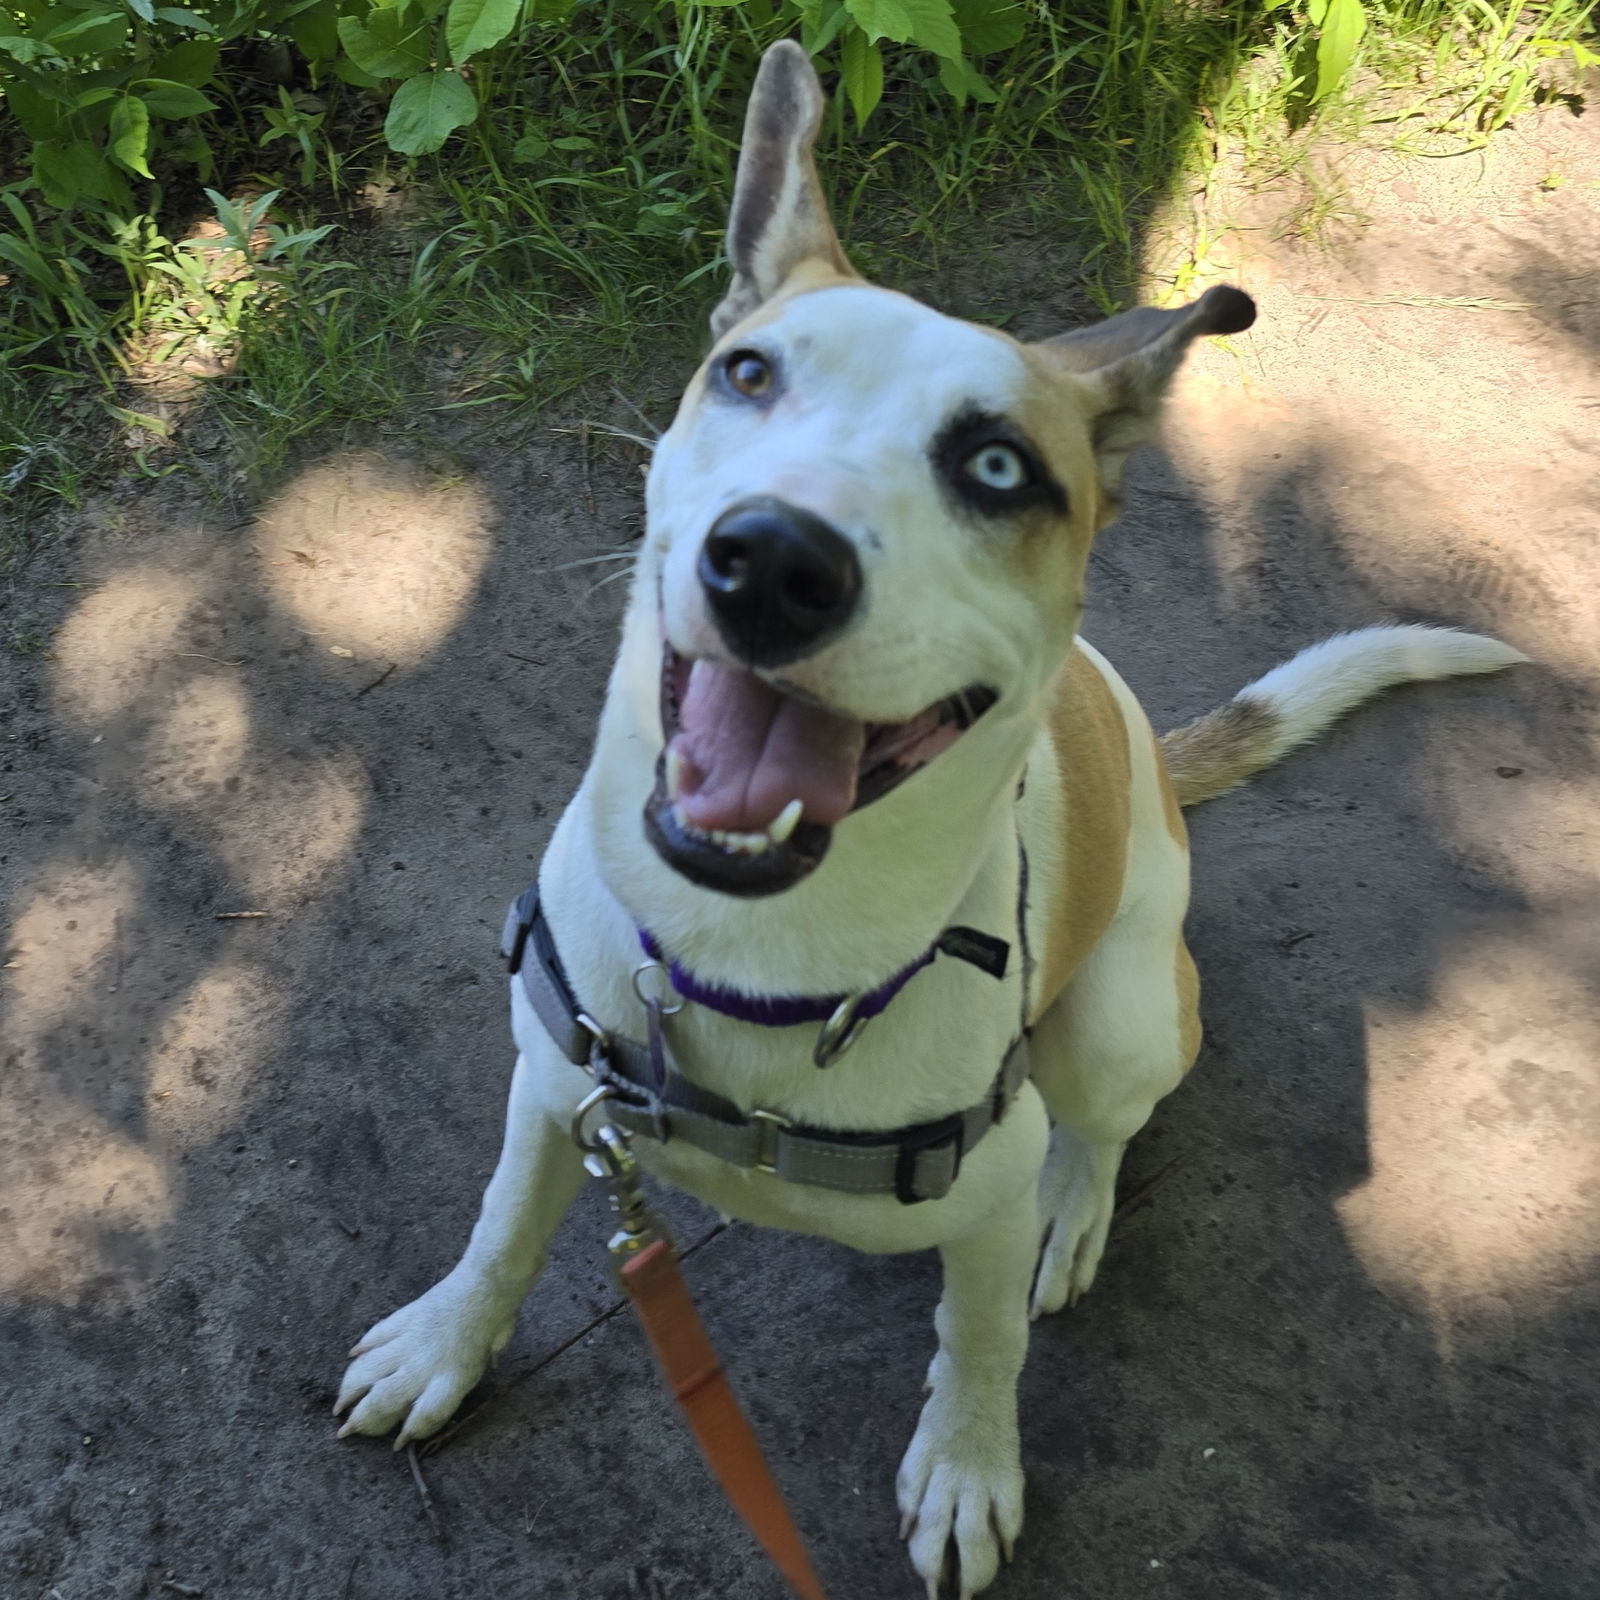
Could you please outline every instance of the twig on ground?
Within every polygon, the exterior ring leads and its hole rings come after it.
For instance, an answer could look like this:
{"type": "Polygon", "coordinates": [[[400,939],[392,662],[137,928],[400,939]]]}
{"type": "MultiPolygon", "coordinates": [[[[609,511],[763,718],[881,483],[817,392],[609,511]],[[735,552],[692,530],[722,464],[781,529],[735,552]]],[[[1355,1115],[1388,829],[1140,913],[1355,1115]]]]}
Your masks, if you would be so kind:
{"type": "Polygon", "coordinates": [[[164,1578],[161,1587],[192,1599],[203,1596],[205,1591],[200,1587],[180,1582],[170,1578],[164,1578]]]}
{"type": "Polygon", "coordinates": [[[362,1554],[358,1552],[352,1559],[347,1575],[341,1600],[349,1600],[352,1592],[355,1574],[362,1558],[362,1554]]]}
{"type": "Polygon", "coordinates": [[[206,654],[197,652],[178,652],[178,658],[201,659],[231,667],[237,667],[246,664],[246,660],[231,661],[206,654]]]}
{"type": "Polygon", "coordinates": [[[407,1456],[412,1476],[422,1502],[423,1508],[435,1537],[442,1545],[446,1542],[443,1528],[430,1493],[422,1474],[417,1446],[413,1443],[407,1446],[407,1456]]]}
{"type": "MultiPolygon", "coordinates": [[[[618,1300],[548,1353],[512,1376],[496,1390],[485,1397],[448,1427],[428,1440],[423,1447],[423,1454],[430,1455],[440,1449],[447,1441],[465,1428],[484,1410],[503,1399],[510,1389],[532,1377],[605,1323],[613,1319],[627,1308],[627,1300],[618,1300]]],[[[679,1261],[686,1260],[728,1229],[728,1223],[718,1222],[704,1235],[679,1253],[679,1261]]]]}
{"type": "Polygon", "coordinates": [[[1182,1164],[1183,1158],[1181,1155],[1172,1158],[1152,1175],[1134,1188],[1116,1205],[1113,1216],[1115,1220],[1120,1219],[1141,1201],[1162,1181],[1172,1172],[1182,1164]]]}
{"type": "MultiPolygon", "coordinates": [[[[636,439],[635,442],[641,443],[648,449],[654,450],[654,441],[659,439],[661,432],[637,403],[632,399],[614,382],[611,386],[613,394],[641,421],[649,435],[649,439],[636,439]]],[[[635,437],[616,430],[619,437],[631,438],[635,437]]]]}
{"type": "Polygon", "coordinates": [[[544,665],[538,659],[507,650],[502,653],[511,658],[528,664],[537,665],[544,665]]]}
{"type": "Polygon", "coordinates": [[[355,697],[361,697],[381,686],[396,670],[397,663],[392,662],[378,677],[357,691],[355,697]]]}
{"type": "Polygon", "coordinates": [[[272,914],[268,911],[257,910],[218,913],[214,914],[214,920],[256,920],[269,918],[272,914]]]}

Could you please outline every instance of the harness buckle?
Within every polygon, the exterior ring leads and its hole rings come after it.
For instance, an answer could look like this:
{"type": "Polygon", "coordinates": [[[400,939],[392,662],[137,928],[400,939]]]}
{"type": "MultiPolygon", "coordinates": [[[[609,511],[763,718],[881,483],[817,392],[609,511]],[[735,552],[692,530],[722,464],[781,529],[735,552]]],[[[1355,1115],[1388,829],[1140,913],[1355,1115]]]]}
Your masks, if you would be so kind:
{"type": "Polygon", "coordinates": [[[909,1205],[943,1197],[956,1182],[965,1152],[965,1119],[962,1112],[902,1135],[895,1166],[895,1194],[901,1204],[909,1205]],[[936,1192],[918,1193],[915,1186],[918,1157],[925,1151],[938,1151],[953,1146],[953,1157],[948,1184],[936,1192]]]}
{"type": "Polygon", "coordinates": [[[749,1120],[758,1125],[760,1133],[760,1146],[754,1165],[754,1170],[777,1176],[778,1136],[782,1131],[793,1126],[791,1120],[778,1113],[762,1109],[754,1109],[749,1114],[749,1120]]]}
{"type": "Polygon", "coordinates": [[[858,1009],[866,997],[859,993],[845,997],[819,1030],[813,1053],[814,1066],[824,1070],[831,1066],[852,1047],[870,1018],[858,1016],[858,1009]]]}

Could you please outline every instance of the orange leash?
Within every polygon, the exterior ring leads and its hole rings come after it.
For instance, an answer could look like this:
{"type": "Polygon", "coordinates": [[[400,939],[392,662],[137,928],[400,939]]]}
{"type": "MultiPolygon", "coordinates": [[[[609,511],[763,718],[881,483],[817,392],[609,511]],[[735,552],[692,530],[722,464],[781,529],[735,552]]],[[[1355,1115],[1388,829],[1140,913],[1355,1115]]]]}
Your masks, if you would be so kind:
{"type": "Polygon", "coordinates": [[[584,1126],[588,1112],[602,1107],[612,1092],[603,1085],[584,1099],[573,1121],[573,1138],[585,1152],[584,1168],[607,1183],[619,1228],[607,1244],[618,1280],[634,1306],[664,1377],[684,1413],[703,1456],[729,1500],[800,1600],[827,1600],[802,1541],[749,1422],[741,1410],[682,1279],[676,1254],[662,1225],[650,1212],[639,1184],[637,1165],[626,1136],[607,1123],[586,1137],[584,1126]]]}
{"type": "Polygon", "coordinates": [[[671,1246],[659,1238],[621,1265],[620,1276],[647,1334],[663,1376],[682,1409],[703,1456],[728,1498],[800,1600],[825,1600],[824,1592],[750,1423],[741,1410],[687,1290],[671,1246]]]}

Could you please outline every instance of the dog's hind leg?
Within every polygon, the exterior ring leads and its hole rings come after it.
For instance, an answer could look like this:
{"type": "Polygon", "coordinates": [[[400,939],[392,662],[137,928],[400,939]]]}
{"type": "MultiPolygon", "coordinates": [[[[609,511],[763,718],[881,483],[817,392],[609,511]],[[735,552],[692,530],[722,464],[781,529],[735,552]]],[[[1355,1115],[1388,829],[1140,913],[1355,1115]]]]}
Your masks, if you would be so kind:
{"type": "Polygon", "coordinates": [[[941,1247],[945,1286],[935,1319],[940,1344],[928,1374],[929,1395],[898,1475],[897,1496],[911,1557],[932,1598],[937,1596],[952,1544],[959,1564],[959,1593],[963,1600],[989,1586],[1021,1530],[1023,1510],[1016,1388],[1028,1338],[1027,1297],[1037,1242],[1032,1189],[1024,1189],[978,1231],[941,1247]]]}
{"type": "Polygon", "coordinates": [[[334,1412],[354,1408],[339,1433],[383,1434],[398,1426],[395,1449],[442,1427],[510,1337],[518,1308],[542,1269],[550,1239],[575,1196],[583,1177],[581,1156],[550,1097],[550,1073],[574,1074],[548,1045],[553,1061],[533,1063],[519,1056],[511,1085],[503,1148],[466,1251],[448,1275],[419,1298],[375,1324],[353,1348],[334,1412]]]}
{"type": "Polygon", "coordinates": [[[1177,1085],[1199,1051],[1197,979],[1181,933],[1189,892],[1188,842],[1183,820],[1153,739],[1129,696],[1130,814],[1127,869],[1120,903],[1109,927],[1034,1027],[1032,1075],[1056,1128],[1038,1193],[1043,1247],[1030,1308],[1035,1317],[1077,1301],[1094,1280],[1113,1217],[1117,1173],[1126,1144],[1147,1120],[1156,1103],[1177,1085]]]}

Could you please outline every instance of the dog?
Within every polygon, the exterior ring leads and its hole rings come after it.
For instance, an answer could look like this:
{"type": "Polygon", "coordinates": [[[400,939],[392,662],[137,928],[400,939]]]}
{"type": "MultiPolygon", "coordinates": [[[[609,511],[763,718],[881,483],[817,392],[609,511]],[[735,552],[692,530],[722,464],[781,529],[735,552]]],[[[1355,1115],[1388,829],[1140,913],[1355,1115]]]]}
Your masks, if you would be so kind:
{"type": "Polygon", "coordinates": [[[592,761],[510,929],[515,1063],[502,1153],[464,1256],[440,1283],[372,1328],[355,1348],[336,1404],[344,1435],[398,1432],[396,1448],[440,1428],[502,1347],[584,1173],[573,1118],[600,1076],[643,1167],[732,1217],[826,1236],[867,1252],[940,1251],[944,1275],[927,1399],[896,1480],[903,1538],[931,1597],[953,1575],[963,1600],[989,1587],[1023,1527],[1023,1486],[1016,1391],[1031,1319],[1076,1301],[1093,1283],[1111,1221],[1121,1153],[1199,1053],[1198,982],[1183,936],[1190,873],[1182,807],[1228,790],[1379,689],[1402,681],[1492,671],[1526,658],[1491,638],[1413,626],[1369,628],[1317,644],[1195,722],[1158,740],[1128,687],[1078,631],[1090,541],[1116,514],[1124,458],[1153,432],[1162,394],[1194,338],[1247,329],[1254,303],[1225,285],[1176,310],[1141,308],[1035,344],[951,317],[856,276],[837,241],[811,154],[825,101],[805,52],[781,42],[764,56],[748,109],[726,242],[733,282],[712,317],[713,345],[655,450],[647,481],[647,526],[592,761]],[[679,998],[636,986],[640,966],[679,998]]]}

